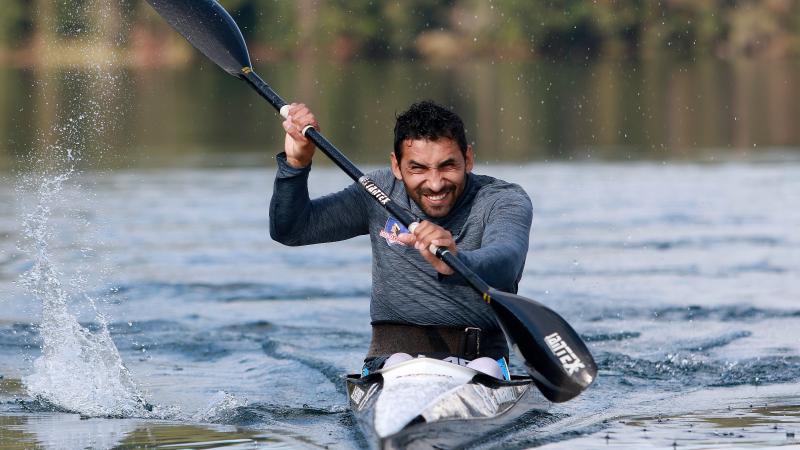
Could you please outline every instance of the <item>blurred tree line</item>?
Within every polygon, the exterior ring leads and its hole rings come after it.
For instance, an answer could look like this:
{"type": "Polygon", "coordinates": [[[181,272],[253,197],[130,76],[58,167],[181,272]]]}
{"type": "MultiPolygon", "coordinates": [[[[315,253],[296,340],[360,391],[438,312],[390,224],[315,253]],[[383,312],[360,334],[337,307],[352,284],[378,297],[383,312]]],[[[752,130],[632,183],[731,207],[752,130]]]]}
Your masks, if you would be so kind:
{"type": "MultiPolygon", "coordinates": [[[[764,57],[784,57],[800,54],[800,0],[395,0],[220,0],[238,21],[257,60],[302,56],[308,52],[343,60],[358,58],[435,58],[455,59],[473,56],[489,56],[516,59],[559,57],[644,57],[667,52],[690,58],[706,54],[729,59],[741,56],[764,57]]],[[[185,54],[184,46],[143,0],[5,0],[0,13],[0,51],[5,59],[35,63],[46,47],[78,48],[100,42],[123,51],[135,63],[145,63],[156,54],[176,59],[185,54]]],[[[59,57],[70,52],[58,50],[59,57]]]]}

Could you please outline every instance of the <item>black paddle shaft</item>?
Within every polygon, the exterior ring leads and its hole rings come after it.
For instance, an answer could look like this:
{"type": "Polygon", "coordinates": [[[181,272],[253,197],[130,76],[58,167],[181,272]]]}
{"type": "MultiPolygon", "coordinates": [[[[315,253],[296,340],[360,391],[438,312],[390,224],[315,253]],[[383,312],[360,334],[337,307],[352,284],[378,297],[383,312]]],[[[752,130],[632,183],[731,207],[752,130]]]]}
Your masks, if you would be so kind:
{"type": "MultiPolygon", "coordinates": [[[[437,248],[435,254],[471,284],[491,306],[513,348],[518,351],[542,393],[551,401],[560,402],[568,400],[582,393],[596,378],[597,367],[587,347],[575,330],[553,310],[533,300],[496,290],[488,285],[454,255],[445,249],[437,248]]],[[[284,117],[288,115],[287,103],[253,71],[246,45],[240,30],[231,16],[216,0],[146,0],[150,5],[174,28],[205,55],[227,72],[246,81],[284,117]]],[[[352,179],[360,183],[369,194],[410,230],[419,219],[392,200],[354,165],[316,129],[308,128],[303,133],[310,140],[352,179]]]]}

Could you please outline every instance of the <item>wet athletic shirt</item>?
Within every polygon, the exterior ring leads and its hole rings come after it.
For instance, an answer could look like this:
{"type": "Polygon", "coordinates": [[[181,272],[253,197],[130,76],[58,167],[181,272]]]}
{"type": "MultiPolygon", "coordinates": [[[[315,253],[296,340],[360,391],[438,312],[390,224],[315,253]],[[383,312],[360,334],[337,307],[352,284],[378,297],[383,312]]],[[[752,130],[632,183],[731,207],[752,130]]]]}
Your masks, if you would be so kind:
{"type": "MultiPolygon", "coordinates": [[[[443,326],[472,326],[487,330],[499,329],[489,307],[461,276],[440,276],[415,248],[403,245],[396,238],[397,234],[408,231],[356,183],[338,192],[313,200],[309,200],[308,183],[310,168],[296,169],[287,164],[285,154],[277,155],[278,166],[270,209],[270,234],[276,241],[293,246],[339,241],[366,234],[370,235],[372,246],[372,289],[370,310],[372,323],[387,322],[443,326]]],[[[516,293],[527,253],[532,216],[532,203],[521,187],[488,176],[469,174],[464,192],[446,218],[430,219],[406,193],[403,183],[395,178],[389,168],[369,173],[370,177],[393,201],[409,210],[416,216],[433,222],[449,230],[453,235],[458,248],[458,257],[490,285],[504,291],[516,293]]]]}

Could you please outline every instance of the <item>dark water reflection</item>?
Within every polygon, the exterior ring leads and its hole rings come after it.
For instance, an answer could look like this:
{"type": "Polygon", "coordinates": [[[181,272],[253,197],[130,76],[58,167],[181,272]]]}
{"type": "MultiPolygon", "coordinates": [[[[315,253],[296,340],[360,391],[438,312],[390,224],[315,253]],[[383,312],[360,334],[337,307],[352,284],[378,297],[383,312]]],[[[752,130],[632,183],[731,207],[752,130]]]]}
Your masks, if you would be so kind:
{"type": "MultiPolygon", "coordinates": [[[[738,62],[649,60],[641,62],[602,61],[584,64],[569,63],[480,61],[437,66],[416,62],[358,62],[342,65],[292,61],[284,64],[256,67],[281,95],[311,104],[320,117],[324,132],[356,162],[383,162],[390,149],[394,115],[416,100],[428,97],[452,106],[462,114],[479,156],[485,162],[519,162],[541,160],[632,159],[664,160],[679,159],[702,160],[750,157],[779,152],[797,155],[800,144],[800,61],[738,62]]],[[[84,148],[83,161],[93,167],[169,166],[188,157],[212,158],[213,164],[234,164],[228,155],[248,153],[263,164],[281,143],[281,127],[270,107],[245,86],[211,65],[177,70],[121,70],[107,73],[70,69],[0,70],[0,168],[12,168],[53,142],[54,126],[84,114],[100,114],[93,120],[80,122],[86,129],[76,137],[75,148],[84,148]]]]}

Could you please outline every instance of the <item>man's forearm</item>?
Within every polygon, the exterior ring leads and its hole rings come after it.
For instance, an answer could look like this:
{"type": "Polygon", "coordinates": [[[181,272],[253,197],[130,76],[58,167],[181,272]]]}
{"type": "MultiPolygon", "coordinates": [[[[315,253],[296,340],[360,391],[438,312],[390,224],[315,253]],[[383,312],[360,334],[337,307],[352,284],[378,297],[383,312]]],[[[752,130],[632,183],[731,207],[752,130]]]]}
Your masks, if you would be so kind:
{"type": "MultiPolygon", "coordinates": [[[[528,250],[532,218],[532,205],[526,194],[522,193],[495,204],[489,215],[491,219],[485,228],[480,248],[473,250],[459,250],[458,256],[466,265],[491,286],[504,291],[516,293],[519,281],[522,275],[528,250]]],[[[454,275],[449,277],[440,277],[444,282],[461,284],[465,284],[466,280],[459,276],[454,275]]]]}
{"type": "Polygon", "coordinates": [[[269,211],[269,222],[270,236],[276,241],[288,245],[303,245],[302,230],[297,224],[308,223],[310,200],[308,192],[308,178],[310,170],[310,166],[298,169],[293,167],[287,162],[285,154],[281,153],[276,157],[277,165],[277,171],[269,211]]]}
{"type": "MultiPolygon", "coordinates": [[[[466,266],[492,287],[508,292],[516,293],[519,280],[521,276],[526,256],[512,246],[495,246],[471,251],[460,251],[457,256],[466,266]]],[[[458,274],[448,276],[439,276],[443,282],[457,284],[467,284],[466,280],[458,274]]]]}
{"type": "Polygon", "coordinates": [[[367,233],[366,208],[358,185],[353,184],[341,191],[310,201],[308,190],[308,179],[310,167],[299,169],[291,167],[287,162],[284,154],[279,154],[277,158],[278,166],[270,208],[270,234],[273,239],[283,244],[293,246],[338,241],[367,233]]]}

